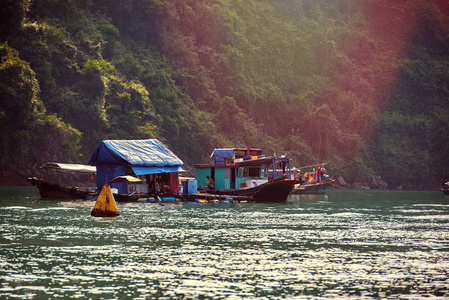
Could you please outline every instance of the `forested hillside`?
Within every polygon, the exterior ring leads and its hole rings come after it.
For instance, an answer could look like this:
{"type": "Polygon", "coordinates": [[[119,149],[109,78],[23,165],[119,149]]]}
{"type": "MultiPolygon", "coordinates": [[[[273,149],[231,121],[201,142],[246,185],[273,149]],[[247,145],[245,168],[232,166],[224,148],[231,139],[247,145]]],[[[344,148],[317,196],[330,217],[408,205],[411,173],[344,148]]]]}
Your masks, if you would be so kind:
{"type": "Polygon", "coordinates": [[[349,181],[370,182],[373,176],[380,175],[393,188],[401,185],[406,188],[435,187],[441,178],[449,176],[449,2],[437,0],[189,0],[2,0],[0,14],[0,149],[0,176],[11,178],[11,174],[27,175],[37,166],[48,161],[87,163],[94,148],[104,139],[126,139],[157,138],[168,145],[188,165],[205,161],[214,147],[245,146],[262,148],[266,154],[287,154],[297,167],[327,161],[327,168],[333,176],[343,175],[349,181]]]}

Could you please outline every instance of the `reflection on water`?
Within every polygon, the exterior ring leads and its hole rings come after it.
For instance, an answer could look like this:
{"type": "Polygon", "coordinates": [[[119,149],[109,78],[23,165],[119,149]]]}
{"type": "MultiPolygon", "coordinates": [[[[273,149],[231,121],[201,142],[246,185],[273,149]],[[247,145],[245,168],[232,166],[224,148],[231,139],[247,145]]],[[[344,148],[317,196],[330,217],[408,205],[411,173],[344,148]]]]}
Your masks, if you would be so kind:
{"type": "Polygon", "coordinates": [[[269,299],[297,296],[301,298],[382,298],[386,297],[410,299],[449,296],[449,198],[434,192],[380,192],[358,193],[347,191],[330,191],[326,196],[294,195],[286,204],[190,203],[173,203],[162,205],[151,203],[133,203],[119,204],[120,218],[95,218],[90,216],[94,201],[40,201],[35,190],[26,188],[0,188],[0,298],[148,298],[183,298],[187,299],[224,298],[228,299],[265,298],[269,299]]]}

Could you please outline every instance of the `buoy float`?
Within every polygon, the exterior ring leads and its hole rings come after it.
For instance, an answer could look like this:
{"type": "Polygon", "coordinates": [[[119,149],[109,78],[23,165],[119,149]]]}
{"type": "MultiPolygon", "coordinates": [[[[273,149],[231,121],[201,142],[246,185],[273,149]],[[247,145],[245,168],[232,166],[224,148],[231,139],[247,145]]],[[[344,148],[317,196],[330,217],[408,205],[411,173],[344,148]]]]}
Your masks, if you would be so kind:
{"type": "Polygon", "coordinates": [[[120,214],[110,187],[109,184],[105,184],[102,189],[100,194],[97,199],[96,203],[93,209],[92,208],[91,216],[100,217],[110,217],[119,216],[120,214]]]}

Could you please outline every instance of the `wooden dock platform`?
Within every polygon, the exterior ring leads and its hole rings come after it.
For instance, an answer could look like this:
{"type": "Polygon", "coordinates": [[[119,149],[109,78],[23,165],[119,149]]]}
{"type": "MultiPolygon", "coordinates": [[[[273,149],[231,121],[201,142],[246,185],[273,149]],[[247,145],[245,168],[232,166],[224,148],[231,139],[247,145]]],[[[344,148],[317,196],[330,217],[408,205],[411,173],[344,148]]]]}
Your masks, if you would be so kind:
{"type": "Polygon", "coordinates": [[[200,199],[208,201],[223,201],[231,199],[236,202],[244,202],[242,201],[250,202],[254,201],[252,197],[251,196],[247,196],[225,195],[219,195],[213,194],[201,193],[199,194],[195,194],[179,195],[182,200],[182,201],[193,202],[197,200],[195,199],[200,199]]]}

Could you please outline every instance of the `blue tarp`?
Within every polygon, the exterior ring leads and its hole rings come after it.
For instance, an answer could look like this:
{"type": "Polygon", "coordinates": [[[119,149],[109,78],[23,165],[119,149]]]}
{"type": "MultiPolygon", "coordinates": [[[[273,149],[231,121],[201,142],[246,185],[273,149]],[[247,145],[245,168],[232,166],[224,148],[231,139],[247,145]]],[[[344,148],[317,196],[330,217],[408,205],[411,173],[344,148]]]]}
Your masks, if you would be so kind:
{"type": "Polygon", "coordinates": [[[116,164],[127,163],[132,166],[160,167],[175,166],[180,166],[184,163],[161,142],[156,139],[150,139],[146,140],[110,140],[102,141],[95,150],[89,162],[89,165],[110,164],[116,164]]]}
{"type": "MultiPolygon", "coordinates": [[[[100,191],[105,183],[119,176],[123,176],[127,175],[127,165],[125,164],[120,165],[116,164],[105,164],[96,166],[97,170],[97,190],[100,191]]],[[[126,182],[118,182],[110,184],[111,188],[117,188],[120,194],[126,194],[126,182]]]]}
{"type": "MultiPolygon", "coordinates": [[[[131,166],[136,175],[143,175],[163,173],[180,172],[184,171],[180,166],[184,163],[161,142],[156,139],[150,139],[146,140],[110,140],[102,141],[94,151],[88,165],[93,165],[97,167],[97,189],[101,190],[106,181],[109,181],[118,176],[123,176],[127,175],[128,166],[131,166]]],[[[119,188],[119,193],[126,193],[126,182],[111,183],[111,187],[119,188]]]]}
{"type": "Polygon", "coordinates": [[[232,148],[233,149],[226,148],[228,149],[214,149],[211,155],[211,158],[216,157],[222,157],[229,158],[233,158],[234,149],[232,148]]]}
{"type": "Polygon", "coordinates": [[[163,173],[182,172],[186,172],[180,166],[170,167],[148,167],[132,166],[133,172],[137,175],[143,175],[158,174],[163,173]]]}

